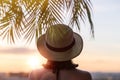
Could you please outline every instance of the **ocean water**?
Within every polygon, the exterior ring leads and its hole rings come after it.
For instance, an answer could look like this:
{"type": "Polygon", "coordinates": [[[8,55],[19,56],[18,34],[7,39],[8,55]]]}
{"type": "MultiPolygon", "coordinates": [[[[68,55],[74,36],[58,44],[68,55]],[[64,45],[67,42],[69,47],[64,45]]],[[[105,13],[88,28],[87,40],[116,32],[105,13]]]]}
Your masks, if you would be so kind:
{"type": "Polygon", "coordinates": [[[99,72],[93,72],[92,74],[91,72],[92,78],[94,80],[120,80],[120,73],[111,73],[105,72],[107,73],[99,72]]]}
{"type": "MultiPolygon", "coordinates": [[[[109,73],[105,72],[107,73],[97,72],[91,72],[92,78],[92,80],[120,80],[120,73],[109,73]]],[[[28,80],[28,74],[30,73],[24,73],[20,72],[22,73],[0,73],[0,80],[28,80]]]]}

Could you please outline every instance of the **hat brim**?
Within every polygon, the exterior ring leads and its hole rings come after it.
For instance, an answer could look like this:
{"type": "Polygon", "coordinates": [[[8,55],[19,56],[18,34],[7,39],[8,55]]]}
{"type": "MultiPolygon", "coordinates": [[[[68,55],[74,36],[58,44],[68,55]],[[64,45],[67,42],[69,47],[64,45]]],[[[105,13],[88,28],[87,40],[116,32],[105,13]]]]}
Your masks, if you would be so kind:
{"type": "Polygon", "coordinates": [[[64,52],[56,52],[52,50],[51,50],[48,48],[47,48],[45,40],[45,34],[40,37],[37,42],[37,46],[38,50],[42,56],[48,59],[48,60],[57,61],[65,61],[70,60],[74,58],[80,54],[83,48],[83,41],[81,37],[81,36],[76,33],[73,33],[73,34],[75,41],[75,45],[74,43],[73,47],[68,50],[64,52]]]}

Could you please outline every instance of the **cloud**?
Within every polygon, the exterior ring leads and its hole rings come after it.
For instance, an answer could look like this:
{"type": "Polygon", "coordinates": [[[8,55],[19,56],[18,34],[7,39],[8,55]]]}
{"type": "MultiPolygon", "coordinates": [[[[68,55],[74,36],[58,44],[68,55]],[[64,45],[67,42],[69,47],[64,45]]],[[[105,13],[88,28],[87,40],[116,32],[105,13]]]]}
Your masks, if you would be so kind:
{"type": "Polygon", "coordinates": [[[22,54],[34,53],[36,50],[35,49],[25,48],[11,48],[5,49],[7,48],[3,49],[0,49],[0,53],[9,53],[22,54]]]}

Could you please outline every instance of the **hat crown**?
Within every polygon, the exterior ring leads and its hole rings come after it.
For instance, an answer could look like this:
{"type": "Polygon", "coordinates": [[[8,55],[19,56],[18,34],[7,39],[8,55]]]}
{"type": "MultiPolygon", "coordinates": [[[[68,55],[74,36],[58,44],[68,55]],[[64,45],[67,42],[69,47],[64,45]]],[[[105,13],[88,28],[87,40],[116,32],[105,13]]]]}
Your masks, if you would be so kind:
{"type": "Polygon", "coordinates": [[[71,44],[73,40],[73,33],[72,29],[68,26],[63,24],[56,24],[58,25],[54,25],[48,28],[45,35],[45,39],[46,43],[53,47],[58,48],[63,48],[71,44]]]}

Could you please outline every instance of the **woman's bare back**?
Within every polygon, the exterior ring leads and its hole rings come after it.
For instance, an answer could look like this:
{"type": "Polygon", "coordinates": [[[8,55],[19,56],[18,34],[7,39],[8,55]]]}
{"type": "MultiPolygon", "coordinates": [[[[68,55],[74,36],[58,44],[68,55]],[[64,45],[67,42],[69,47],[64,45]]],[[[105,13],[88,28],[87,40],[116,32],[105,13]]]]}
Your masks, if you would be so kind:
{"type": "MultiPolygon", "coordinates": [[[[59,80],[92,80],[91,77],[90,73],[88,72],[76,69],[71,69],[73,70],[60,70],[59,75],[59,80]]],[[[38,70],[32,71],[29,77],[29,80],[56,80],[56,76],[55,72],[54,74],[52,70],[48,69],[40,69],[42,70],[38,70]]]]}

